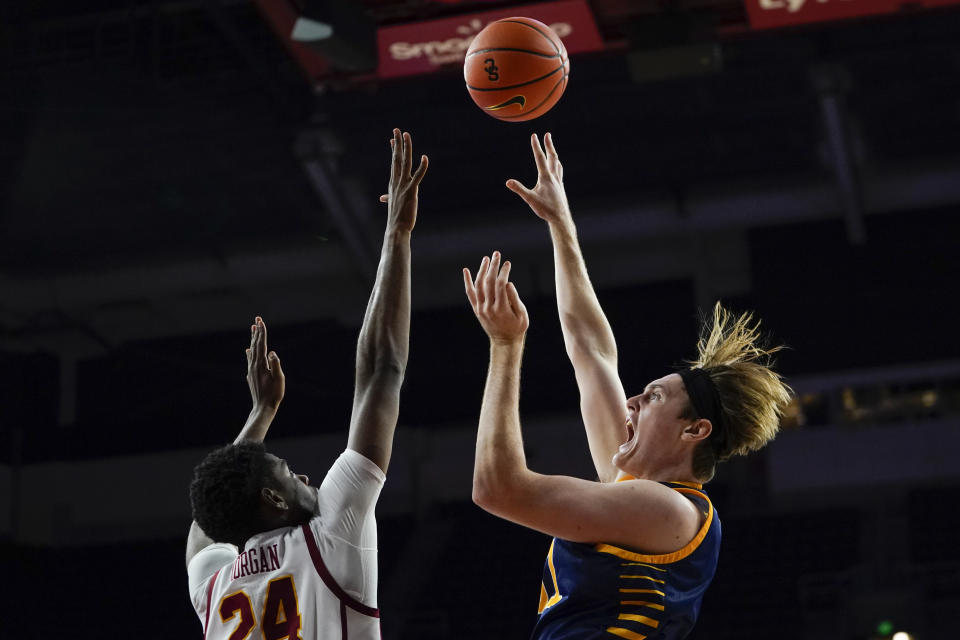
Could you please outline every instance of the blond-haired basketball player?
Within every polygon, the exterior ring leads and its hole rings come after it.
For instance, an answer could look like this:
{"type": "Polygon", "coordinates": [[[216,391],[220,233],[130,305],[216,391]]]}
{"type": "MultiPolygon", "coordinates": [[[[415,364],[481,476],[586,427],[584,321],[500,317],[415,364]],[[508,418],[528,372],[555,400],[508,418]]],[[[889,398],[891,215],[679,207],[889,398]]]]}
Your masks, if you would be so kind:
{"type": "Polygon", "coordinates": [[[548,133],[544,150],[535,136],[531,139],[538,172],[538,183],[532,190],[511,179],[506,186],[520,195],[540,218],[548,221],[554,248],[558,308],[566,347],[580,390],[582,416],[599,482],[537,474],[526,467],[518,411],[520,364],[529,317],[509,276],[511,266],[496,253],[484,258],[475,279],[464,268],[464,282],[468,300],[490,340],[490,364],[480,417],[473,486],[474,501],[489,512],[554,537],[545,564],[538,619],[533,635],[538,640],[577,640],[623,638],[631,640],[678,639],[686,636],[697,618],[703,593],[714,575],[721,536],[719,518],[703,488],[720,460],[759,449],[776,435],[781,413],[789,401],[790,391],[769,367],[769,356],[777,350],[760,346],[758,330],[749,313],[735,318],[717,304],[698,344],[699,357],[688,367],[650,382],[640,394],[627,398],[619,378],[616,341],[589,280],[562,184],[562,166],[548,133]]]}
{"type": "Polygon", "coordinates": [[[236,441],[209,454],[196,468],[190,490],[194,520],[186,546],[190,597],[208,640],[234,640],[253,637],[268,640],[380,639],[377,604],[377,546],[374,508],[388,469],[399,406],[399,393],[408,356],[410,308],[410,238],[417,216],[418,187],[427,169],[426,155],[412,174],[412,142],[409,134],[394,130],[389,193],[380,200],[388,202],[388,218],[376,280],[368,303],[357,346],[354,398],[347,445],[318,488],[309,484],[308,476],[293,473],[285,461],[265,451],[263,441],[284,393],[284,378],[277,355],[268,349],[265,323],[258,317],[254,323],[248,357],[248,380],[255,407],[236,441]]]}

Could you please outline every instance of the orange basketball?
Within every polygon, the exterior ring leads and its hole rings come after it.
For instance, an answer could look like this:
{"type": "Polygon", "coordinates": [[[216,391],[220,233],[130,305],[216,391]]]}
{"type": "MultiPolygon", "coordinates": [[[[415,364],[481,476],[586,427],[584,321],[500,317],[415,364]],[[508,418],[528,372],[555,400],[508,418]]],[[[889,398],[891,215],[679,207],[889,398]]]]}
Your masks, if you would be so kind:
{"type": "Polygon", "coordinates": [[[468,91],[472,99],[483,111],[496,118],[507,121],[523,121],[537,118],[551,109],[563,94],[569,74],[569,63],[566,50],[560,38],[546,25],[536,20],[523,17],[512,17],[498,20],[486,26],[475,38],[466,53],[464,75],[468,91]]]}

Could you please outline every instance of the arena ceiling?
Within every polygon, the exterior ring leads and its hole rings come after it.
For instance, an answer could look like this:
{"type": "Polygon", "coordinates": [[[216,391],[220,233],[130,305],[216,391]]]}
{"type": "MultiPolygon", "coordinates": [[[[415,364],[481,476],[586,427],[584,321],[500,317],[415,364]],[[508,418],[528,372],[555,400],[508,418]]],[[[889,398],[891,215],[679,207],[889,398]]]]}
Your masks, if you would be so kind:
{"type": "MultiPolygon", "coordinates": [[[[864,220],[956,205],[960,200],[960,14],[951,8],[763,31],[752,30],[740,0],[658,1],[603,0],[589,3],[608,48],[573,58],[569,89],[554,111],[532,123],[506,124],[486,117],[470,104],[457,66],[428,75],[382,80],[371,72],[331,71],[311,81],[269,25],[260,2],[203,0],[176,2],[49,2],[24,4],[3,25],[0,166],[5,176],[0,189],[0,349],[45,349],[79,358],[130,340],[223,330],[255,307],[279,323],[331,318],[356,323],[373,272],[383,218],[377,197],[386,187],[389,130],[396,125],[413,132],[416,149],[430,155],[414,249],[419,308],[460,305],[459,268],[495,248],[523,258],[520,278],[537,287],[551,287],[549,240],[542,226],[502,184],[507,177],[534,181],[527,136],[552,130],[565,166],[567,186],[595,279],[601,287],[692,278],[699,299],[741,293],[752,285],[748,233],[821,219],[843,221],[839,232],[851,246],[871,242],[864,220]],[[717,63],[704,73],[646,78],[643,69],[653,52],[707,44],[717,49],[717,63]]],[[[500,8],[511,3],[368,0],[361,5],[375,26],[388,26],[500,8]]]]}

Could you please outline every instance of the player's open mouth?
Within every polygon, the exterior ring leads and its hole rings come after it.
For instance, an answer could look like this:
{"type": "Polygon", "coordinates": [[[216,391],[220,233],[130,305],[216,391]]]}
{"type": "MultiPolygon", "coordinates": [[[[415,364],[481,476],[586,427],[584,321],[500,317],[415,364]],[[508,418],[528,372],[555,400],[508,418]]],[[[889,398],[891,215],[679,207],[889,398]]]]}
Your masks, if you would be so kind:
{"type": "Polygon", "coordinates": [[[624,445],[628,445],[633,439],[635,432],[632,424],[628,419],[625,424],[626,428],[627,434],[626,440],[624,442],[621,446],[622,449],[624,445]]]}

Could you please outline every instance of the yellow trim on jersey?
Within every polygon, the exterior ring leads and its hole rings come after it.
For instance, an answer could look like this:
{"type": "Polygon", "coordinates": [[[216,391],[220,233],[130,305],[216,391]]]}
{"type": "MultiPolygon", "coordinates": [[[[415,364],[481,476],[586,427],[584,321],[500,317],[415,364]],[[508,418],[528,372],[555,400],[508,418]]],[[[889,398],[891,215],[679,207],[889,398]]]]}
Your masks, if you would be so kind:
{"type": "Polygon", "coordinates": [[[647,564],[636,562],[625,562],[620,564],[623,566],[640,566],[662,572],[667,572],[667,570],[662,568],[647,564]]]}
{"type": "Polygon", "coordinates": [[[632,631],[630,630],[618,627],[608,627],[605,631],[614,635],[630,640],[645,640],[646,636],[632,631]]]}
{"type": "Polygon", "coordinates": [[[653,628],[657,628],[659,625],[659,621],[655,619],[646,616],[635,614],[620,614],[617,620],[625,620],[637,622],[644,624],[653,628]]]}
{"type": "Polygon", "coordinates": [[[620,588],[618,592],[625,593],[650,593],[665,596],[665,593],[661,591],[652,589],[640,589],[620,588]]]}
{"type": "Polygon", "coordinates": [[[642,606],[655,609],[660,611],[664,611],[665,609],[664,605],[645,601],[620,601],[620,604],[623,605],[642,606]]]}
{"type": "Polygon", "coordinates": [[[619,578],[624,579],[645,579],[662,584],[665,584],[665,581],[654,578],[648,576],[636,575],[620,575],[619,578]]]}
{"type": "Polygon", "coordinates": [[[554,589],[554,595],[544,602],[544,597],[546,593],[544,585],[541,583],[542,594],[541,595],[541,605],[539,609],[538,614],[544,611],[554,605],[562,599],[559,589],[553,560],[553,556],[555,540],[553,540],[549,549],[547,558],[547,562],[553,583],[554,589]]]}
{"type": "Polygon", "coordinates": [[[694,483],[679,481],[668,481],[674,484],[678,484],[682,486],[699,490],[702,490],[703,486],[702,483],[694,483]]]}
{"type": "Polygon", "coordinates": [[[595,550],[602,553],[608,553],[629,560],[658,564],[668,564],[684,559],[694,552],[705,538],[712,523],[714,515],[714,509],[712,503],[703,492],[692,489],[682,489],[678,488],[674,490],[684,494],[697,495],[707,501],[709,509],[704,523],[694,538],[682,548],[674,552],[666,554],[643,554],[630,551],[609,544],[599,544],[595,546],[595,550]]]}

